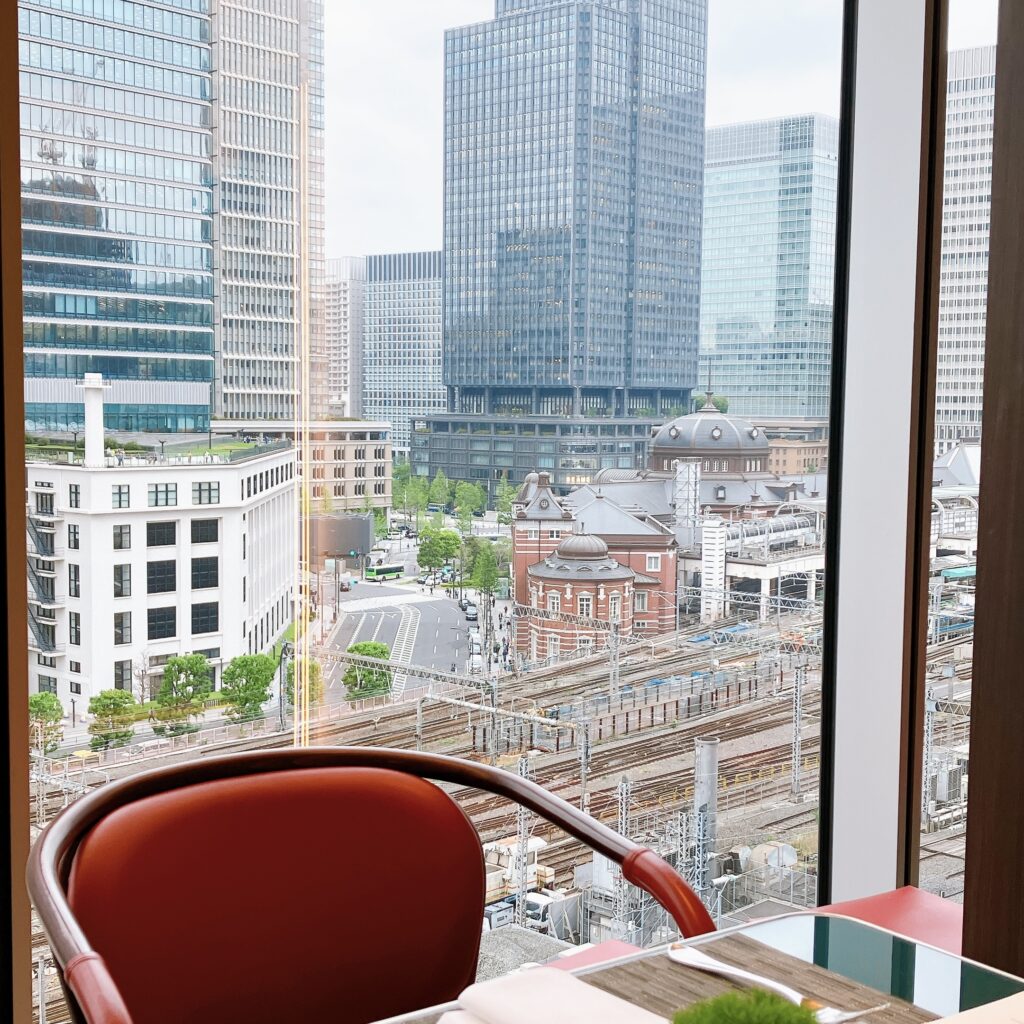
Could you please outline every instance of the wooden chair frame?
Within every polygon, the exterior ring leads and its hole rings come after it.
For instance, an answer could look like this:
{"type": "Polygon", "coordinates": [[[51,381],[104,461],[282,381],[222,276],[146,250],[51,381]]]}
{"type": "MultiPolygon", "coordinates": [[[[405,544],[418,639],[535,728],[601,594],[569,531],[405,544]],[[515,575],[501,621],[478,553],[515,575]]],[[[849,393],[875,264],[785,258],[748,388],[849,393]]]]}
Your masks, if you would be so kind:
{"type": "Polygon", "coordinates": [[[205,782],[299,769],[356,767],[383,769],[478,789],[502,796],[524,806],[621,866],[624,879],[652,895],[672,916],[684,937],[715,931],[714,922],[694,891],[666,861],[649,849],[636,844],[535,783],[504,770],[449,756],[368,746],[279,750],[226,755],[150,771],[105,785],[68,807],[48,826],[32,848],[27,871],[28,886],[61,973],[61,979],[74,1020],[80,1024],[131,1024],[131,1018],[112,975],[81,929],[67,900],[68,880],[78,847],[92,828],[111,813],[140,799],[205,782]]]}

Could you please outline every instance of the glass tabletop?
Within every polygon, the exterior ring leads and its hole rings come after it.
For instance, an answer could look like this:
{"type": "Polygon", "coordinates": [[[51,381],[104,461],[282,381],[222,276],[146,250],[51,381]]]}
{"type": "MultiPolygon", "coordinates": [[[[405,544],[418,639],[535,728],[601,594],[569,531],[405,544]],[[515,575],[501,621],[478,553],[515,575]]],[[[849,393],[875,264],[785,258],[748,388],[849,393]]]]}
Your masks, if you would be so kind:
{"type": "Polygon", "coordinates": [[[711,934],[695,943],[711,945],[724,934],[742,934],[803,961],[825,968],[852,980],[897,997],[938,1015],[947,1016],[1024,991],[1024,981],[914,940],[902,938],[875,926],[845,917],[809,913],[789,915],[760,922],[754,922],[723,932],[711,934]]]}

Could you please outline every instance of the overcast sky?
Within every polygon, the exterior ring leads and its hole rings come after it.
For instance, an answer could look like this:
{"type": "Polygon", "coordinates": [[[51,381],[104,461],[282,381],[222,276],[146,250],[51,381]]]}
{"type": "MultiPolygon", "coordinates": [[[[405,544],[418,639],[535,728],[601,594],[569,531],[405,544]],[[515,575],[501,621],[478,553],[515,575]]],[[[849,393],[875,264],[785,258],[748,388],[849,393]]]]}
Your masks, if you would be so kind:
{"type": "MultiPolygon", "coordinates": [[[[490,19],[494,0],[327,0],[326,7],[326,138],[327,250],[329,257],[440,248],[441,232],[443,34],[445,28],[490,19]]],[[[838,113],[841,0],[709,0],[707,123],[712,124],[813,111],[838,113]]],[[[994,42],[997,0],[952,0],[950,46],[973,46],[994,42]]]]}

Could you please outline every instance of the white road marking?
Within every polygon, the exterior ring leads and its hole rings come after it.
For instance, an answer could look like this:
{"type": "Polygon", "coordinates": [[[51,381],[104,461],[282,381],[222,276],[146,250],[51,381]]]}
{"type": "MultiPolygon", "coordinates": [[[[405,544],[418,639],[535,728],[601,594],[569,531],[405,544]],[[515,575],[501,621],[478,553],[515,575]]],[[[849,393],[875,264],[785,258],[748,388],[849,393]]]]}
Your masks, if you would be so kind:
{"type": "MultiPolygon", "coordinates": [[[[402,618],[391,654],[391,660],[405,664],[409,664],[413,655],[420,618],[420,611],[413,607],[402,608],[402,618]]],[[[401,672],[396,672],[392,684],[392,696],[399,699],[403,696],[407,680],[407,673],[401,672]]]]}

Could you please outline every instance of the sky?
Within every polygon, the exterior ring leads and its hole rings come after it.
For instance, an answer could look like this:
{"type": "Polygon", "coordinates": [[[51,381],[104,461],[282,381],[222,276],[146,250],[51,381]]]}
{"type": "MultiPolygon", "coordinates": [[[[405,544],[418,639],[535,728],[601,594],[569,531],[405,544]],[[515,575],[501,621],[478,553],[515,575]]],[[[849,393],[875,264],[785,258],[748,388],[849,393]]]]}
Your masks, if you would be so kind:
{"type": "MultiPolygon", "coordinates": [[[[491,19],[494,0],[327,0],[325,38],[327,253],[329,257],[441,248],[443,35],[446,28],[491,19]]],[[[838,113],[842,0],[709,0],[707,124],[714,124],[808,112],[838,113]]],[[[997,0],[951,0],[950,47],[984,45],[994,42],[997,0]]]]}

